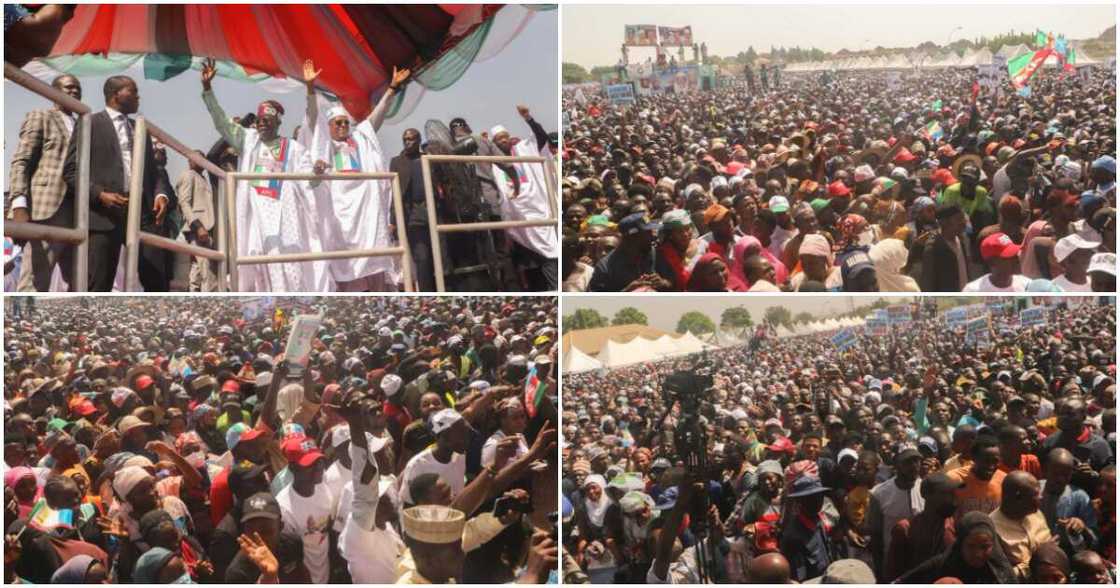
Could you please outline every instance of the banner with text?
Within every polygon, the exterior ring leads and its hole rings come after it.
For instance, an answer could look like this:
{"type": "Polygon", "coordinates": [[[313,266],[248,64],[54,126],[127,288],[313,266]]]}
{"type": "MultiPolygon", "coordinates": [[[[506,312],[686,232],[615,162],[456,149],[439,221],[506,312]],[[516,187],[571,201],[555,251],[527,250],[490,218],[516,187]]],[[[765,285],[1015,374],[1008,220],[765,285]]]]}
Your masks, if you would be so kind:
{"type": "Polygon", "coordinates": [[[657,46],[657,27],[654,25],[625,25],[625,44],[629,46],[657,46]]]}

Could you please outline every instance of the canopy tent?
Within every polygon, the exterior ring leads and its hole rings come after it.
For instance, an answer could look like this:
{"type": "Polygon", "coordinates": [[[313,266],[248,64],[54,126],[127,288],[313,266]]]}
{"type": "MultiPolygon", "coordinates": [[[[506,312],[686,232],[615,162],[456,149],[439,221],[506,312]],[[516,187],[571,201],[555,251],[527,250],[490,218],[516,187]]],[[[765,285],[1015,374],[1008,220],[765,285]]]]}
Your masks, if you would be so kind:
{"type": "Polygon", "coordinates": [[[596,358],[602,367],[611,368],[630,364],[642,360],[632,358],[624,344],[613,340],[608,340],[605,344],[596,358]]]}
{"type": "Polygon", "coordinates": [[[73,75],[111,75],[139,66],[145,78],[164,81],[191,69],[199,69],[203,57],[219,60],[218,76],[260,83],[279,78],[292,78],[287,84],[272,85],[271,90],[301,88],[303,60],[311,58],[322,71],[316,85],[338,97],[355,118],[368,116],[375,97],[386,89],[394,66],[412,68],[415,91],[403,93],[394,104],[390,117],[413,108],[426,89],[441,90],[453,85],[474,62],[490,59],[514,39],[537,9],[554,9],[554,5],[534,8],[495,4],[464,5],[444,4],[373,5],[359,4],[278,4],[274,5],[156,4],[80,4],[46,58],[31,62],[24,68],[41,79],[68,72],[73,75]]]}
{"type": "Polygon", "coordinates": [[[583,352],[572,344],[564,355],[564,363],[563,368],[565,373],[577,373],[602,368],[603,364],[599,361],[583,352]]]}
{"type": "Polygon", "coordinates": [[[1024,44],[1021,43],[1016,45],[1003,45],[994,55],[1005,58],[1005,60],[1009,61],[1019,56],[1032,51],[1024,44]]]}

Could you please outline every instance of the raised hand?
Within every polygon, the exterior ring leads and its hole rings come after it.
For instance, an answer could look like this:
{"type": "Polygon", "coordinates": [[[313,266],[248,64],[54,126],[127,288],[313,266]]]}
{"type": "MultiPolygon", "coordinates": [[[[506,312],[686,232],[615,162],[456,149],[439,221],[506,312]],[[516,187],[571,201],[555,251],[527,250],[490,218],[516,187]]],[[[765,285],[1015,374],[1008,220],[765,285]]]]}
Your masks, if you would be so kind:
{"type": "Polygon", "coordinates": [[[269,548],[261,538],[259,533],[254,532],[251,536],[243,534],[238,537],[238,542],[242,550],[246,555],[257,567],[261,573],[262,579],[270,579],[275,578],[278,572],[278,562],[275,556],[269,548]]]}
{"type": "Polygon", "coordinates": [[[321,73],[323,69],[316,70],[311,59],[308,59],[304,61],[302,69],[303,81],[310,88],[321,73]]]}
{"type": "Polygon", "coordinates": [[[410,79],[411,75],[410,69],[406,68],[398,70],[397,66],[394,66],[390,84],[390,87],[394,89],[398,89],[410,79]]]}
{"type": "Polygon", "coordinates": [[[208,58],[203,61],[201,73],[202,87],[208,92],[211,88],[211,83],[216,74],[216,61],[212,58],[208,58]]]}
{"type": "Polygon", "coordinates": [[[516,108],[520,116],[524,119],[530,119],[530,112],[527,106],[521,105],[517,105],[516,108]]]}

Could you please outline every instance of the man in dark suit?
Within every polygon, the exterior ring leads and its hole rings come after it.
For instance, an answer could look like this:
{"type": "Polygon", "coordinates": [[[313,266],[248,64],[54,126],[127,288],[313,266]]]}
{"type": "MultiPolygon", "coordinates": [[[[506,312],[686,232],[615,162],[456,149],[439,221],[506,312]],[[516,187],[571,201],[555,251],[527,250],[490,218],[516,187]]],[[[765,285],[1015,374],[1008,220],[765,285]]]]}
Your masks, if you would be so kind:
{"type": "Polygon", "coordinates": [[[390,171],[399,175],[405,214],[406,232],[411,254],[416,267],[415,275],[419,291],[435,291],[434,265],[431,246],[421,164],[421,136],[417,129],[409,128],[402,135],[403,148],[401,153],[390,160],[390,171]]]}
{"type": "MultiPolygon", "coordinates": [[[[103,87],[106,109],[91,115],[90,184],[89,287],[91,291],[111,291],[126,232],[134,122],[129,116],[138,112],[139,94],[135,82],[127,76],[114,76],[107,79],[103,87]]],[[[160,233],[166,213],[178,206],[165,175],[159,173],[150,136],[145,138],[140,230],[160,233]]],[[[142,245],[139,266],[139,277],[145,291],[168,291],[169,283],[166,263],[158,263],[162,252],[143,251],[147,247],[142,245]]],[[[71,194],[76,193],[78,178],[77,141],[72,141],[68,147],[63,173],[71,194]]],[[[74,132],[76,137],[80,132],[80,122],[74,132]]]]}
{"type": "Polygon", "coordinates": [[[920,284],[923,292],[960,292],[969,281],[969,262],[968,243],[964,236],[966,218],[962,209],[957,204],[939,207],[936,214],[939,226],[939,233],[926,245],[922,257],[922,270],[920,284]]]}
{"type": "MultiPolygon", "coordinates": [[[[76,116],[71,112],[58,105],[48,110],[34,110],[28,113],[20,130],[19,143],[10,166],[10,197],[6,204],[7,218],[21,222],[32,222],[67,228],[73,228],[73,200],[66,198],[67,187],[63,177],[63,168],[76,116]]],[[[73,246],[65,243],[44,241],[30,241],[24,247],[18,285],[19,292],[49,292],[54,268],[59,265],[66,282],[71,282],[73,246]]],[[[65,74],[52,80],[52,86],[78,100],[83,96],[80,82],[73,76],[65,74]]]]}

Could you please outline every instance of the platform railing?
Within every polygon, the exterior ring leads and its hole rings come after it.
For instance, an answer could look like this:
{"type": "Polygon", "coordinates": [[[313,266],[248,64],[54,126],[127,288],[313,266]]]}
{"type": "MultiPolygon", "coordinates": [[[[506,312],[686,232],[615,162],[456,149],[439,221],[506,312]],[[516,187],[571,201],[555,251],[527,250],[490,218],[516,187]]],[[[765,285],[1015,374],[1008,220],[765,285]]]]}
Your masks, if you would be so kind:
{"type": "Polygon", "coordinates": [[[444,233],[469,232],[510,229],[514,228],[547,226],[556,227],[558,222],[558,213],[556,177],[552,159],[540,156],[489,156],[467,155],[421,155],[421,162],[436,287],[438,292],[446,292],[440,235],[444,233]],[[548,218],[512,221],[502,221],[440,224],[437,219],[431,169],[431,163],[468,163],[472,164],[487,163],[493,164],[524,163],[542,164],[544,170],[550,213],[548,218]]]}

